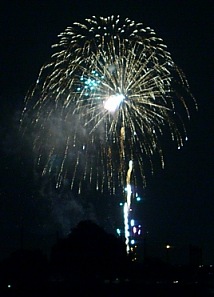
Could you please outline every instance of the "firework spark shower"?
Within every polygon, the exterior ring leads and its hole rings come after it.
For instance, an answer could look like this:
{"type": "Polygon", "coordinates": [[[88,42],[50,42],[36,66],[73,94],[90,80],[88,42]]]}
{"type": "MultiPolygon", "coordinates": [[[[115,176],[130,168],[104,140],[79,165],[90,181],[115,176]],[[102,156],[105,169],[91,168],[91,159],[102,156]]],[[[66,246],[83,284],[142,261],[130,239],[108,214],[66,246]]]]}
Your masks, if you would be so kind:
{"type": "Polygon", "coordinates": [[[186,102],[190,99],[194,100],[190,93],[187,81],[183,73],[175,64],[162,39],[157,36],[153,29],[128,19],[122,20],[118,15],[109,17],[93,17],[89,19],[85,19],[83,23],[75,23],[59,35],[59,43],[53,46],[55,52],[52,56],[50,62],[41,68],[36,84],[26,97],[26,103],[21,120],[23,128],[34,135],[33,147],[35,154],[36,165],[41,174],[54,177],[56,187],[62,186],[65,181],[80,192],[85,182],[90,184],[100,192],[106,189],[115,194],[117,187],[124,188],[129,161],[133,161],[132,178],[135,183],[138,173],[145,184],[145,162],[150,163],[150,170],[153,171],[153,155],[157,154],[160,158],[160,163],[164,168],[164,160],[160,142],[161,135],[167,130],[180,149],[187,137],[185,128],[177,109],[183,109],[189,119],[189,111],[186,102]]]}

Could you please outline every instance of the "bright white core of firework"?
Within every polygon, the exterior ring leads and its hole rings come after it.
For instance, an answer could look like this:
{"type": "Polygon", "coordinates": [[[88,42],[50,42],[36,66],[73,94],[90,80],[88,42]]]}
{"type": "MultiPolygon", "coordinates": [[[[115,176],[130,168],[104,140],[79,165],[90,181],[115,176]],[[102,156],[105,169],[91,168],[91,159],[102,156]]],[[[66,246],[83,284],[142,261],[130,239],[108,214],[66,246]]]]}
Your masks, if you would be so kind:
{"type": "Polygon", "coordinates": [[[114,113],[119,107],[119,106],[123,100],[124,100],[125,96],[121,94],[115,94],[117,95],[112,95],[110,96],[103,102],[104,108],[110,112],[114,113]]]}

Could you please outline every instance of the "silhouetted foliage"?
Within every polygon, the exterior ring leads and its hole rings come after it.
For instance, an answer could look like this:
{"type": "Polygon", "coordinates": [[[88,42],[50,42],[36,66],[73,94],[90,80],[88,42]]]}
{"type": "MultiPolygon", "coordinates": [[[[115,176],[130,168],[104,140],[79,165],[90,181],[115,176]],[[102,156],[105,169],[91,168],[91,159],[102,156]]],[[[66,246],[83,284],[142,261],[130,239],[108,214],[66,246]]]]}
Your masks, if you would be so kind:
{"type": "Polygon", "coordinates": [[[63,278],[70,278],[71,275],[75,279],[80,278],[84,278],[85,280],[93,278],[114,278],[122,275],[127,264],[127,257],[124,242],[113,235],[107,233],[100,227],[91,221],[82,221],[72,231],[70,235],[66,238],[59,240],[52,250],[51,262],[54,270],[59,272],[63,278]]]}

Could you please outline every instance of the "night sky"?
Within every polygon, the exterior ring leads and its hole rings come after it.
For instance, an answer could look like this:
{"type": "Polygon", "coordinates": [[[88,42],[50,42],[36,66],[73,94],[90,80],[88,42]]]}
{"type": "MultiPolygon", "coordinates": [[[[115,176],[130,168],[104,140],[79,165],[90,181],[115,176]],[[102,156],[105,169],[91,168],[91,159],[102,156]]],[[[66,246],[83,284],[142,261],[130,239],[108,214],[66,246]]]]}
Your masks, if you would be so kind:
{"type": "Polygon", "coordinates": [[[203,260],[205,264],[214,263],[214,243],[213,136],[213,75],[213,21],[214,1],[177,0],[149,1],[138,0],[88,1],[84,0],[58,1],[13,0],[0,2],[0,37],[1,41],[0,72],[0,106],[1,110],[0,125],[1,153],[0,170],[0,259],[20,247],[49,249],[59,235],[66,235],[71,227],[83,219],[93,219],[109,231],[115,229],[122,211],[119,207],[120,198],[91,192],[83,197],[76,197],[69,191],[55,191],[51,188],[47,189],[34,172],[30,144],[21,140],[17,130],[25,95],[30,86],[35,82],[40,68],[49,58],[52,53],[51,45],[59,41],[56,36],[75,21],[80,21],[93,15],[102,16],[118,14],[151,27],[164,41],[172,55],[174,61],[182,68],[188,79],[191,91],[196,99],[199,107],[197,112],[190,102],[191,121],[185,121],[189,139],[181,150],[176,150],[176,145],[165,137],[161,140],[164,150],[166,167],[163,171],[157,165],[154,175],[148,176],[147,187],[138,189],[143,199],[138,209],[138,215],[142,222],[144,232],[148,232],[147,239],[151,252],[158,256],[164,254],[164,246],[167,242],[173,246],[172,254],[181,264],[187,261],[189,243],[203,248],[203,260]]]}

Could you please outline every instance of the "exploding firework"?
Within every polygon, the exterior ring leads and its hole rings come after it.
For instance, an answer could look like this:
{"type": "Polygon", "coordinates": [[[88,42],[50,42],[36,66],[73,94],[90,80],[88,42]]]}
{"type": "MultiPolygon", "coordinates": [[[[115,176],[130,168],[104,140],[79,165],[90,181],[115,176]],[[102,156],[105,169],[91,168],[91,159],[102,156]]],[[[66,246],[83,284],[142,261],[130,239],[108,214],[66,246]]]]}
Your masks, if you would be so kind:
{"type": "Polygon", "coordinates": [[[133,163],[131,178],[135,180],[139,172],[145,184],[145,162],[149,161],[152,170],[152,160],[154,154],[158,154],[163,168],[164,164],[162,151],[159,139],[167,127],[173,139],[180,148],[187,135],[183,123],[177,113],[177,107],[180,103],[189,118],[189,112],[183,96],[191,96],[188,90],[188,84],[182,72],[174,63],[162,40],[158,38],[153,30],[129,19],[121,20],[119,16],[106,18],[102,17],[87,19],[82,23],[75,23],[59,35],[59,43],[53,46],[57,51],[52,55],[50,63],[41,68],[36,84],[26,97],[26,103],[22,118],[22,125],[34,135],[33,146],[36,156],[36,164],[42,175],[50,175],[55,178],[56,187],[60,187],[64,183],[70,183],[70,187],[81,190],[85,183],[89,183],[98,190],[103,191],[106,187],[111,193],[115,193],[117,187],[123,188],[126,181],[126,173],[131,159],[133,163]]]}

